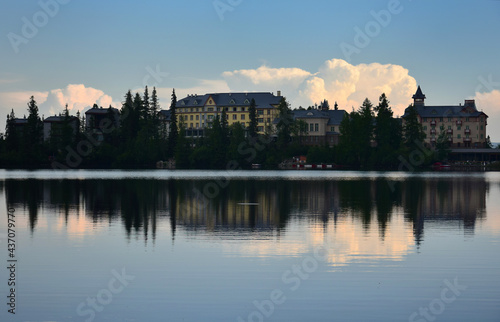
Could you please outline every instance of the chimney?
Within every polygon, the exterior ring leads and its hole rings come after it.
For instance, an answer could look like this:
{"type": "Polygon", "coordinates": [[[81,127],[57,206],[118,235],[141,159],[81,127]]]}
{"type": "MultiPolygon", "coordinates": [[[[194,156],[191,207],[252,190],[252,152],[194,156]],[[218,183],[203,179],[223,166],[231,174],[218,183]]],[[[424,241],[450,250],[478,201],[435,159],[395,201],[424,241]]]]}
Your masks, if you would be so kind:
{"type": "Polygon", "coordinates": [[[281,96],[281,90],[278,90],[277,92],[277,96],[281,96]]]}

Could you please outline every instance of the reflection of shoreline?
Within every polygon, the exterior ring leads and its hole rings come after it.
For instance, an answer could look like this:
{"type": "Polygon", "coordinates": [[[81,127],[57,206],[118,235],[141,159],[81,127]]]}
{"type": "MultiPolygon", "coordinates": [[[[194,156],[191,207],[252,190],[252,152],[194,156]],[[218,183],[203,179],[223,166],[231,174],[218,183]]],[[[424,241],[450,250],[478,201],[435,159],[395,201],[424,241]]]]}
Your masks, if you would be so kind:
{"type": "MultiPolygon", "coordinates": [[[[173,234],[178,226],[188,231],[216,234],[220,231],[232,231],[253,234],[269,231],[286,231],[291,219],[315,223],[328,227],[336,227],[337,223],[346,218],[359,219],[364,230],[368,231],[374,226],[378,228],[382,240],[387,237],[386,232],[398,209],[403,209],[405,218],[412,223],[417,243],[422,237],[425,221],[462,221],[465,232],[473,234],[477,219],[485,219],[486,196],[490,183],[483,178],[456,178],[414,178],[404,181],[388,181],[384,179],[359,179],[334,181],[242,180],[230,180],[226,188],[221,188],[219,193],[210,199],[200,193],[209,180],[142,180],[138,179],[116,180],[5,180],[4,185],[7,204],[22,209],[29,215],[29,222],[32,230],[36,229],[40,209],[49,214],[61,214],[66,220],[73,215],[84,216],[90,223],[121,221],[129,235],[133,230],[155,238],[158,221],[169,219],[173,234]]],[[[80,223],[82,229],[88,229],[89,225],[80,223]]]]}

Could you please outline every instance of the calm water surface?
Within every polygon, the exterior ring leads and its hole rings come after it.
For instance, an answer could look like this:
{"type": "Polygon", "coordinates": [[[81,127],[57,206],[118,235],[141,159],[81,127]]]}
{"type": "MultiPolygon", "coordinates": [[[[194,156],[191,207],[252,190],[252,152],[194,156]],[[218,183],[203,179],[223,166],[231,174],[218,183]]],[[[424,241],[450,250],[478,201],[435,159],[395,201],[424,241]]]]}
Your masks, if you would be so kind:
{"type": "Polygon", "coordinates": [[[1,249],[0,292],[2,299],[0,321],[474,321],[500,321],[500,173],[422,173],[269,171],[237,172],[184,171],[0,171],[0,243],[1,249]],[[8,313],[9,279],[7,241],[7,208],[15,208],[16,316],[8,313]]]}

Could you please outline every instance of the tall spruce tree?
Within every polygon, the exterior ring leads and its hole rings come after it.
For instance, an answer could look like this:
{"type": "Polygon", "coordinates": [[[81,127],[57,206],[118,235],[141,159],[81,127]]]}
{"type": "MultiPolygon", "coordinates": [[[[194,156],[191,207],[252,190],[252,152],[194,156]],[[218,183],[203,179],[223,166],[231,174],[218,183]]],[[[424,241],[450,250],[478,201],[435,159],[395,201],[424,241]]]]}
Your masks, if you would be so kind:
{"type": "Polygon", "coordinates": [[[416,149],[419,145],[423,144],[423,140],[424,140],[426,136],[420,123],[418,119],[419,118],[416,107],[414,105],[410,105],[406,111],[406,116],[404,117],[403,136],[404,134],[403,142],[406,147],[410,150],[416,149]]]}
{"type": "Polygon", "coordinates": [[[151,99],[150,110],[151,126],[153,130],[153,135],[154,139],[160,138],[159,137],[159,115],[160,106],[158,100],[156,88],[154,86],[152,93],[151,99]]]}
{"type": "Polygon", "coordinates": [[[288,103],[283,96],[278,107],[279,113],[279,117],[278,115],[279,120],[277,126],[277,142],[279,149],[283,149],[287,148],[291,140],[291,129],[293,121],[293,117],[288,103]]]}
{"type": "Polygon", "coordinates": [[[254,138],[257,136],[257,132],[258,122],[256,108],[256,103],[254,98],[251,99],[249,110],[249,117],[250,123],[248,129],[248,134],[250,138],[254,138]]]}
{"type": "Polygon", "coordinates": [[[41,148],[41,144],[43,140],[43,124],[41,119],[39,115],[39,110],[33,95],[31,96],[28,105],[28,112],[29,112],[26,129],[26,140],[24,140],[27,145],[25,147],[28,152],[28,158],[33,158],[33,161],[37,160],[40,156],[41,148]]]}
{"type": "Polygon", "coordinates": [[[175,92],[175,89],[173,89],[171,97],[170,112],[170,118],[171,118],[170,122],[170,126],[168,139],[169,153],[172,154],[174,153],[177,144],[178,134],[179,136],[178,128],[176,110],[176,104],[177,100],[175,92]]]}

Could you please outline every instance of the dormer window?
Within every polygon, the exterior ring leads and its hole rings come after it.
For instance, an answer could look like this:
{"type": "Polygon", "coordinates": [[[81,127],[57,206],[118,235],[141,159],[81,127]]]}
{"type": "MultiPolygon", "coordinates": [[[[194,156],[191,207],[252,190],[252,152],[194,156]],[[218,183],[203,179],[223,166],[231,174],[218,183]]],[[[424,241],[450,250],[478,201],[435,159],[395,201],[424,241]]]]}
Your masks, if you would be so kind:
{"type": "Polygon", "coordinates": [[[244,104],[250,104],[250,102],[247,98],[244,102],[244,104]]]}
{"type": "Polygon", "coordinates": [[[183,101],[181,101],[181,105],[185,105],[185,102],[183,101]]]}
{"type": "Polygon", "coordinates": [[[235,104],[236,103],[234,99],[231,99],[229,103],[231,104],[235,104]]]}
{"type": "Polygon", "coordinates": [[[193,105],[197,105],[198,103],[198,101],[196,100],[194,100],[193,105]]]}

